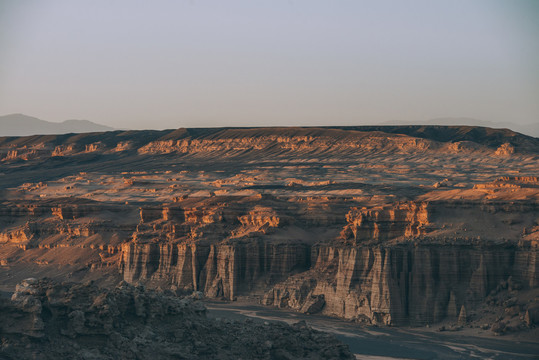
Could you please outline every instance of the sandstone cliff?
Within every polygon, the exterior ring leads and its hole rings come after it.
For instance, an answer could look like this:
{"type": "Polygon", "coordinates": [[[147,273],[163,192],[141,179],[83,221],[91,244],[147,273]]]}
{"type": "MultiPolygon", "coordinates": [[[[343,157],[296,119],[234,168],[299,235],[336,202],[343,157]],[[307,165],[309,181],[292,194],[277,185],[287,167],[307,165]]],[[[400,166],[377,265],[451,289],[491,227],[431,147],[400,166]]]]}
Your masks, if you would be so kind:
{"type": "Polygon", "coordinates": [[[538,252],[508,248],[474,249],[467,246],[436,247],[432,246],[408,247],[340,247],[319,246],[312,249],[312,269],[305,273],[299,274],[269,290],[264,297],[263,304],[305,311],[305,306],[314,298],[322,298],[325,305],[319,309],[325,314],[370,323],[393,325],[407,324],[418,325],[432,324],[448,318],[456,320],[459,310],[463,307],[470,309],[476,306],[503,281],[510,277],[521,286],[528,288],[538,288],[538,252]]]}

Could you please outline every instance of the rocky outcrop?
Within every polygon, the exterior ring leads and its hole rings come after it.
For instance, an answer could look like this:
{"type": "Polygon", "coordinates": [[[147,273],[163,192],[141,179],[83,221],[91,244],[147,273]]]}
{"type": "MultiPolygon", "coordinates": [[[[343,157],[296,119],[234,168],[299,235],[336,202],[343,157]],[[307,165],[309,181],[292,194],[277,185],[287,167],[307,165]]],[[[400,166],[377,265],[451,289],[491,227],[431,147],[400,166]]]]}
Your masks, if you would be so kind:
{"type": "Polygon", "coordinates": [[[399,204],[377,208],[352,208],[346,216],[348,224],[342,232],[341,237],[345,240],[350,240],[355,243],[374,241],[384,241],[402,236],[407,237],[418,237],[426,233],[425,226],[429,224],[429,211],[427,203],[418,203],[411,202],[407,203],[399,204]]]}
{"type": "MultiPolygon", "coordinates": [[[[427,140],[396,135],[390,135],[379,133],[368,133],[356,132],[340,135],[336,141],[332,136],[325,136],[279,135],[270,134],[266,135],[247,136],[247,131],[243,134],[223,134],[224,136],[218,139],[195,139],[163,140],[150,142],[138,150],[139,154],[163,154],[174,153],[193,154],[216,153],[225,153],[229,156],[238,154],[247,151],[263,151],[292,152],[316,152],[321,153],[329,151],[359,152],[376,151],[399,152],[420,152],[440,148],[439,144],[427,140]]],[[[336,135],[340,131],[335,130],[336,135]]]]}
{"type": "Polygon", "coordinates": [[[504,143],[497,148],[495,152],[495,155],[500,156],[509,156],[515,152],[515,150],[513,146],[509,143],[504,143]]]}
{"type": "Polygon", "coordinates": [[[100,150],[102,150],[104,147],[102,143],[100,142],[96,142],[94,143],[93,143],[85,145],[85,151],[86,153],[93,152],[100,150]]]}
{"type": "Polygon", "coordinates": [[[169,284],[188,291],[203,291],[208,297],[222,297],[230,299],[241,293],[245,294],[256,289],[264,289],[268,285],[284,279],[296,272],[308,269],[310,265],[309,245],[301,244],[273,244],[258,240],[247,242],[228,243],[207,245],[201,244],[124,244],[122,248],[122,257],[120,265],[120,270],[125,280],[130,282],[143,281],[160,281],[164,280],[169,284]]]}
{"type": "Polygon", "coordinates": [[[239,222],[244,226],[248,226],[261,227],[265,226],[272,227],[278,227],[281,222],[281,218],[277,214],[273,208],[256,207],[255,209],[251,210],[248,214],[238,217],[239,222]]]}
{"type": "Polygon", "coordinates": [[[75,145],[73,144],[70,144],[66,145],[59,145],[55,147],[51,154],[51,156],[64,156],[73,154],[75,151],[75,145]]]}
{"type": "Polygon", "coordinates": [[[34,235],[33,234],[28,227],[20,227],[9,231],[0,233],[0,243],[10,243],[25,247],[29,245],[34,235]]]}
{"type": "Polygon", "coordinates": [[[40,154],[39,154],[38,150],[34,149],[28,149],[24,147],[23,148],[15,150],[9,150],[6,156],[0,161],[6,161],[23,160],[25,161],[33,159],[39,157],[40,154]]]}
{"type": "Polygon", "coordinates": [[[171,292],[165,293],[147,291],[142,287],[135,287],[123,282],[113,289],[101,289],[91,284],[54,283],[48,280],[27,279],[17,286],[11,300],[0,298],[0,359],[130,359],[168,359],[172,358],[193,359],[211,358],[228,359],[248,358],[253,359],[354,359],[347,347],[331,336],[311,329],[302,322],[294,325],[212,320],[205,317],[205,307],[196,299],[199,295],[180,298],[171,292]]]}
{"type": "Polygon", "coordinates": [[[480,303],[498,284],[509,276],[521,286],[528,288],[538,288],[537,276],[538,270],[537,264],[538,252],[518,249],[496,248],[479,250],[467,247],[340,247],[321,246],[313,247],[311,261],[313,268],[307,272],[293,277],[269,290],[263,300],[264,304],[303,311],[313,298],[324,297],[323,313],[348,319],[378,324],[395,325],[409,324],[416,325],[432,324],[447,318],[456,319],[462,312],[462,307],[471,308],[480,303]]]}

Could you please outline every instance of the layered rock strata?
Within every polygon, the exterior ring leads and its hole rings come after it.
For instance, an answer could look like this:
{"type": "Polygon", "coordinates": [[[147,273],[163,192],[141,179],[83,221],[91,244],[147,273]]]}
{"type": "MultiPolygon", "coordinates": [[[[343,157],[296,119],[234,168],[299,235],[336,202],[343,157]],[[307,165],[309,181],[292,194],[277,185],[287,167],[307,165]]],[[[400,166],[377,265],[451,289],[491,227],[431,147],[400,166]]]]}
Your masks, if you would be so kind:
{"type": "Polygon", "coordinates": [[[348,247],[314,246],[311,254],[312,270],[296,275],[269,290],[264,297],[263,304],[294,309],[305,312],[313,299],[323,298],[324,305],[320,310],[325,314],[370,323],[393,325],[411,324],[416,325],[432,324],[448,318],[456,319],[462,307],[469,309],[476,307],[501,282],[510,277],[523,288],[537,288],[539,284],[538,272],[539,266],[537,250],[498,247],[481,249],[475,249],[468,246],[403,246],[387,248],[381,247],[348,247]]]}
{"type": "Polygon", "coordinates": [[[123,245],[120,268],[125,280],[130,282],[143,281],[157,281],[162,280],[181,289],[203,291],[208,297],[221,297],[232,299],[239,294],[246,294],[253,290],[264,288],[268,285],[284,279],[294,273],[307,270],[310,266],[310,247],[305,244],[268,244],[267,242],[254,240],[247,243],[216,244],[212,245],[192,244],[146,244],[142,245],[130,244],[123,245]]]}

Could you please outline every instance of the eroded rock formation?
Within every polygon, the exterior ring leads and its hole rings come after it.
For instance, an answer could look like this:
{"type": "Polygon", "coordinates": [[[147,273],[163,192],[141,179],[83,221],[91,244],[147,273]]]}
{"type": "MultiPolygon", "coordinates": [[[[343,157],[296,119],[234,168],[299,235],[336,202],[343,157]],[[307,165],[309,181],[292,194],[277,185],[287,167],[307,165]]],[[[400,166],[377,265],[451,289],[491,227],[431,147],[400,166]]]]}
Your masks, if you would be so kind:
{"type": "MultiPolygon", "coordinates": [[[[447,319],[467,323],[503,281],[510,279],[525,291],[538,289],[539,207],[539,140],[503,130],[462,127],[366,127],[358,128],[195,129],[17,138],[0,138],[1,167],[0,172],[0,285],[8,290],[25,274],[37,273],[60,278],[110,280],[119,276],[128,282],[185,293],[201,291],[207,296],[232,300],[243,295],[256,296],[265,304],[310,313],[319,313],[377,324],[431,324],[447,319]]],[[[522,316],[534,320],[535,311],[526,309],[522,316]]]]}
{"type": "Polygon", "coordinates": [[[447,318],[457,318],[456,309],[463,307],[474,308],[501,282],[511,276],[515,282],[527,288],[535,288],[539,286],[537,275],[539,269],[537,265],[538,252],[508,248],[473,249],[468,246],[418,246],[380,247],[344,247],[338,248],[321,246],[313,248],[312,257],[313,268],[307,272],[292,277],[267,292],[263,300],[265,304],[305,311],[305,305],[314,297],[323,297],[325,305],[321,310],[326,314],[371,323],[391,325],[408,324],[419,325],[432,324],[447,318]]]}
{"type": "Polygon", "coordinates": [[[412,202],[408,203],[400,204],[371,209],[364,208],[360,209],[356,208],[352,208],[346,216],[348,224],[342,232],[341,235],[343,239],[348,240],[349,239],[356,243],[388,240],[402,236],[407,237],[419,237],[426,233],[425,226],[429,224],[428,220],[429,216],[427,203],[417,203],[412,202]]]}

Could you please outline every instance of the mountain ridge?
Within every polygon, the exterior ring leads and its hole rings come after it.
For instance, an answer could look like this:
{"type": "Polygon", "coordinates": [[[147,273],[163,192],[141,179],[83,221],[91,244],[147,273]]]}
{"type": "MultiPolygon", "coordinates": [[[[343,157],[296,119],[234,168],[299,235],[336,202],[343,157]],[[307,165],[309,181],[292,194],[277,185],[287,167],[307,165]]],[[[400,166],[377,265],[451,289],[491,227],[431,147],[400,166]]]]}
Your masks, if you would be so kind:
{"type": "Polygon", "coordinates": [[[18,136],[47,135],[73,133],[80,133],[95,132],[112,131],[116,129],[105,125],[95,123],[88,120],[80,120],[72,119],[61,122],[52,122],[18,113],[20,114],[11,114],[0,116],[0,136],[18,136]]]}
{"type": "Polygon", "coordinates": [[[379,125],[408,126],[476,126],[500,129],[505,129],[504,128],[530,136],[539,137],[539,123],[533,123],[519,124],[507,121],[497,122],[465,117],[442,117],[421,121],[415,121],[413,122],[409,121],[395,120],[383,122],[379,125]]]}
{"type": "MultiPolygon", "coordinates": [[[[53,122],[42,120],[38,118],[18,113],[0,116],[0,137],[11,136],[58,135],[72,133],[100,132],[122,130],[127,131],[131,129],[119,129],[97,123],[87,120],[78,120],[72,119],[61,122],[53,122]]],[[[354,125],[349,125],[321,126],[317,125],[311,126],[276,126],[279,128],[329,128],[348,129],[357,128],[367,129],[397,127],[405,128],[418,127],[481,127],[501,130],[506,129],[528,136],[539,138],[539,124],[530,123],[528,124],[519,124],[508,122],[496,122],[464,117],[455,118],[449,117],[431,119],[426,121],[387,121],[376,124],[369,123],[354,125]]],[[[217,127],[204,127],[198,129],[234,129],[257,128],[276,128],[272,126],[260,126],[256,127],[248,126],[221,126],[217,127]]],[[[174,130],[172,129],[146,129],[144,130],[165,131],[174,130]]],[[[133,129],[133,131],[138,131],[143,129],[133,129]]]]}

